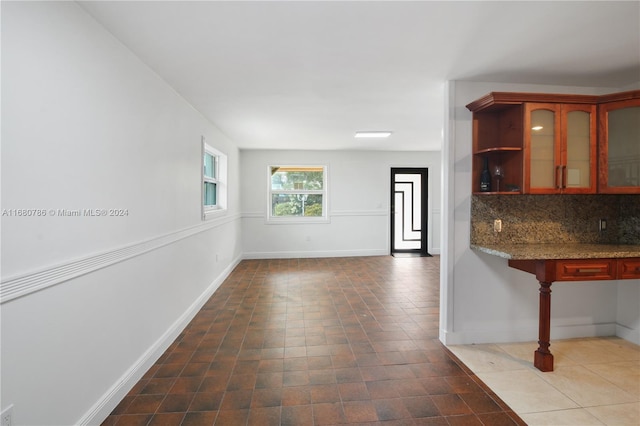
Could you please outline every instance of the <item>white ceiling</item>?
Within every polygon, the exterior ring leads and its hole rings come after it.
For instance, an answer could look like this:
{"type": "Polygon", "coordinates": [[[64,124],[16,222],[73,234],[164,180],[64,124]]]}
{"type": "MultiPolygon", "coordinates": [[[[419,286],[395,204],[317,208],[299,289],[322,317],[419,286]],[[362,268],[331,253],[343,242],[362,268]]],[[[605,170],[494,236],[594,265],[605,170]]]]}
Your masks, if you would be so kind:
{"type": "Polygon", "coordinates": [[[354,149],[439,150],[442,141],[444,82],[455,80],[604,87],[623,87],[640,81],[640,1],[537,2],[435,1],[409,2],[322,1],[318,2],[123,1],[81,2],[83,7],[239,146],[248,149],[354,149]],[[393,136],[385,140],[364,140],[352,138],[356,130],[392,130],[393,136]]]}

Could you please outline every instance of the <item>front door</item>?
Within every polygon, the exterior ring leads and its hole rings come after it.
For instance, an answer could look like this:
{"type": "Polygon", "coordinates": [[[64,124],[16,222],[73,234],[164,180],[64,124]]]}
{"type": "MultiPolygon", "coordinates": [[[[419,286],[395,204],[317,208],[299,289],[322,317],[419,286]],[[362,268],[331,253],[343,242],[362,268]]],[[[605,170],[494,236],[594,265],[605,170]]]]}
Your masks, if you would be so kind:
{"type": "Polygon", "coordinates": [[[429,256],[427,249],[427,232],[428,168],[391,168],[391,254],[395,256],[429,256]]]}

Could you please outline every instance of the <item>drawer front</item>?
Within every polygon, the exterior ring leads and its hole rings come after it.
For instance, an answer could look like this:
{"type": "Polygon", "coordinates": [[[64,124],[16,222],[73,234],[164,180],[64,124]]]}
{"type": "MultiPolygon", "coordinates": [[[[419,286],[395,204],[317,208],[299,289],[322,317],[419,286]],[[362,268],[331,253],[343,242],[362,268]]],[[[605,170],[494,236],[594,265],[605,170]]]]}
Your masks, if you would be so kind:
{"type": "Polygon", "coordinates": [[[556,263],[556,280],[560,281],[599,280],[611,280],[616,278],[617,264],[615,259],[586,259],[582,260],[561,260],[556,263]]]}
{"type": "Polygon", "coordinates": [[[623,279],[633,279],[635,278],[640,279],[640,258],[631,258],[629,259],[622,259],[618,261],[618,278],[623,279]]]}

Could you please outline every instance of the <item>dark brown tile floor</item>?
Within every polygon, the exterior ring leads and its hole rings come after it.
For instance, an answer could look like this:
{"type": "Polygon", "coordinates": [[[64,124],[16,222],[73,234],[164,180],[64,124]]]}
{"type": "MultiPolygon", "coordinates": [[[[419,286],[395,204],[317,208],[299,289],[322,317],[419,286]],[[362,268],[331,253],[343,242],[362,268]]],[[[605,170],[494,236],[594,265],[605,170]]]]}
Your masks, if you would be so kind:
{"type": "Polygon", "coordinates": [[[525,425],[523,421],[438,341],[439,303],[439,257],[398,258],[382,256],[370,257],[242,261],[176,340],[106,419],[102,425],[322,425],[345,424],[445,425],[525,425]]]}

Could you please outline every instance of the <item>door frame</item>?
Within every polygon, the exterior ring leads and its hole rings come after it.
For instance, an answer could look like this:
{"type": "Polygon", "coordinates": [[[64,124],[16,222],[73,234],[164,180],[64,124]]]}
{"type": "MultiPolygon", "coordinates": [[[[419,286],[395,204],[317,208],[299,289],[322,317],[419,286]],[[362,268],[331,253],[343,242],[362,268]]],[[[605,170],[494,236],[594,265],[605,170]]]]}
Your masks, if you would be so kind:
{"type": "Polygon", "coordinates": [[[390,254],[400,253],[413,254],[421,256],[431,256],[428,252],[427,240],[428,234],[428,167],[391,167],[390,178],[390,254]],[[395,174],[421,174],[421,204],[420,209],[421,217],[420,221],[421,225],[421,241],[419,249],[395,249],[394,245],[395,235],[395,174]]]}

